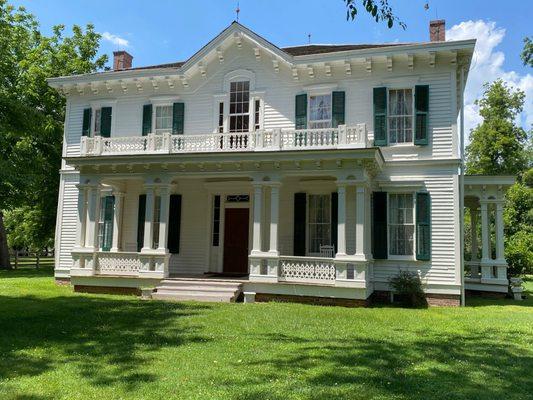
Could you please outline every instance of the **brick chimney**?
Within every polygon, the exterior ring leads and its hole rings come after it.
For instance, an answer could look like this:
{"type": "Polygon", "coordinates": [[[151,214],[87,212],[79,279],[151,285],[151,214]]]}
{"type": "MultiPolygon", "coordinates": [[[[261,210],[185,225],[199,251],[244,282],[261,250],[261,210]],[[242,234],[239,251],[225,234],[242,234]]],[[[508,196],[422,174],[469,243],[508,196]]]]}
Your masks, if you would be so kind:
{"type": "Polygon", "coordinates": [[[430,22],[430,40],[431,42],[440,41],[445,41],[445,20],[433,20],[431,21],[430,22]]]}
{"type": "Polygon", "coordinates": [[[114,51],[113,53],[114,57],[113,64],[113,70],[117,71],[118,70],[123,70],[132,68],[132,62],[133,56],[131,55],[127,52],[122,50],[123,51],[114,51]]]}

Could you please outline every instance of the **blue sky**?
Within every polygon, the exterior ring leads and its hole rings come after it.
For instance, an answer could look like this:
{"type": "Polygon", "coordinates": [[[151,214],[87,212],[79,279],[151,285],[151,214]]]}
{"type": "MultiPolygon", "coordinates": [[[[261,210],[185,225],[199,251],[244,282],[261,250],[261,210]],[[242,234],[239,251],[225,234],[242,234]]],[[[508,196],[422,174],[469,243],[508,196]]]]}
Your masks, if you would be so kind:
{"type": "MultiPolygon", "coordinates": [[[[399,18],[408,25],[405,31],[398,26],[388,29],[384,23],[378,24],[363,12],[356,22],[346,22],[344,2],[339,0],[240,0],[240,22],[280,47],[307,43],[307,34],[311,34],[311,43],[366,43],[427,41],[428,37],[428,22],[436,17],[445,19],[449,37],[457,39],[478,37],[478,51],[466,96],[467,108],[467,125],[472,126],[480,120],[473,100],[480,95],[483,81],[499,77],[526,91],[528,104],[521,118],[523,126],[533,124],[533,69],[523,66],[519,57],[523,37],[533,34],[530,21],[533,16],[533,1],[504,2],[499,0],[390,0],[391,4],[399,18]],[[424,10],[425,2],[429,2],[429,11],[424,10]]],[[[108,54],[117,49],[127,49],[134,57],[134,65],[138,66],[185,60],[227,26],[234,20],[237,0],[153,0],[149,1],[131,0],[35,0],[29,1],[11,0],[11,4],[24,6],[37,17],[44,32],[50,32],[52,25],[59,24],[67,25],[93,23],[97,31],[105,35],[106,39],[102,41],[101,52],[108,54]]]]}

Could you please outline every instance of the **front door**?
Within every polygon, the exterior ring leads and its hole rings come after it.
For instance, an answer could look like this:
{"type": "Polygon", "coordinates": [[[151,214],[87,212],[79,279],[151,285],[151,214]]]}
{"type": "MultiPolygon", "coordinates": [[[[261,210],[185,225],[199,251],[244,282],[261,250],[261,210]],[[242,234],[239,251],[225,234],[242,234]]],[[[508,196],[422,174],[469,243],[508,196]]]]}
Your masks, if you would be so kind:
{"type": "Polygon", "coordinates": [[[225,208],[224,236],[224,245],[223,272],[228,274],[243,275],[248,274],[248,247],[249,225],[249,210],[246,208],[225,208]]]}

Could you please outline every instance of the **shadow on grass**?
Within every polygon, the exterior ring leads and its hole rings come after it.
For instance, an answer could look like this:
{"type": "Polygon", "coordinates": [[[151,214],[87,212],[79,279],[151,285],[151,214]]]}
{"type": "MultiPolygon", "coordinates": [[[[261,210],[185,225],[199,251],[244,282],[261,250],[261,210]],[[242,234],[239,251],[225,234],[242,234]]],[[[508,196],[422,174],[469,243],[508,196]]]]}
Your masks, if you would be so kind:
{"type": "Polygon", "coordinates": [[[375,398],[421,399],[522,399],[529,398],[533,380],[533,355],[530,348],[513,343],[518,335],[524,335],[524,332],[490,332],[463,334],[418,333],[414,338],[406,333],[417,333],[412,330],[408,332],[399,331],[397,338],[370,339],[366,336],[339,338],[307,339],[296,335],[280,334],[259,335],[256,341],[272,345],[281,341],[292,350],[275,356],[254,360],[249,363],[250,368],[257,372],[246,383],[229,381],[228,385],[243,385],[244,394],[235,398],[240,399],[250,399],[267,397],[274,400],[287,398],[267,391],[263,382],[284,382],[290,377],[291,390],[299,394],[299,398],[318,400],[327,398],[344,399],[375,398]]]}
{"type": "Polygon", "coordinates": [[[165,347],[175,347],[194,342],[203,342],[209,340],[199,334],[197,328],[189,323],[188,317],[208,311],[210,307],[205,305],[169,303],[107,298],[95,296],[71,296],[47,298],[28,296],[14,297],[0,296],[0,324],[2,331],[0,338],[0,381],[23,376],[36,376],[65,363],[71,363],[77,370],[79,376],[96,386],[119,384],[132,391],[139,385],[156,380],[157,376],[144,368],[151,360],[150,353],[165,347]]]}

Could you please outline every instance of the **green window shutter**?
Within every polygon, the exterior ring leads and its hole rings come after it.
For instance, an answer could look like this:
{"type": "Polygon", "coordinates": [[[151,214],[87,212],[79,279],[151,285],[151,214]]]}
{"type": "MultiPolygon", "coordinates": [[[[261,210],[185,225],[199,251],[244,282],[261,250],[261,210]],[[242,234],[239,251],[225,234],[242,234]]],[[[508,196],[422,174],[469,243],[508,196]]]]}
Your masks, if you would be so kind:
{"type": "Polygon", "coordinates": [[[331,243],[334,247],[334,251],[336,252],[338,248],[338,192],[332,192],[331,195],[331,243]]]}
{"type": "Polygon", "coordinates": [[[388,144],[387,135],[387,87],[379,87],[373,89],[373,96],[374,118],[374,146],[385,146],[388,144]]]}
{"type": "Polygon", "coordinates": [[[144,230],[146,210],[146,194],[139,195],[138,210],[137,233],[137,251],[140,252],[144,244],[144,230]]]}
{"type": "Polygon", "coordinates": [[[428,125],[429,105],[429,85],[417,85],[415,88],[415,130],[414,145],[428,145],[429,141],[428,125]]]}
{"type": "Polygon", "coordinates": [[[305,94],[300,94],[295,96],[295,129],[307,129],[307,94],[303,93],[305,94]]]}
{"type": "Polygon", "coordinates": [[[416,195],[416,256],[417,260],[429,261],[431,257],[431,200],[429,192],[418,192],[416,195]]]}
{"type": "Polygon", "coordinates": [[[294,193],[294,233],[293,240],[294,256],[305,256],[306,250],[306,193],[294,193]]]}
{"type": "Polygon", "coordinates": [[[182,196],[179,194],[173,194],[170,196],[169,213],[169,217],[168,238],[167,243],[169,252],[172,254],[179,254],[180,242],[181,218],[182,196]]]}
{"type": "Polygon", "coordinates": [[[102,239],[103,237],[102,247],[102,251],[108,251],[112,248],[113,226],[115,196],[106,196],[103,203],[104,207],[102,211],[104,214],[102,239]]]}
{"type": "Polygon", "coordinates": [[[142,121],[142,135],[145,136],[149,133],[151,133],[152,127],[152,104],[147,104],[143,106],[142,121]]]}
{"type": "Polygon", "coordinates": [[[112,107],[102,107],[101,110],[101,122],[100,135],[103,137],[110,137],[111,130],[112,112],[112,107]]]}
{"type": "Polygon", "coordinates": [[[90,136],[91,120],[92,114],[92,110],[91,108],[87,108],[83,110],[82,134],[82,136],[90,136]]]}
{"type": "Polygon", "coordinates": [[[372,200],[373,202],[372,212],[373,216],[372,237],[372,246],[374,259],[388,259],[387,226],[387,192],[374,192],[372,200]]]}
{"type": "Polygon", "coordinates": [[[332,94],[332,128],[336,128],[340,125],[345,125],[345,91],[334,91],[332,94]]]}
{"type": "Polygon", "coordinates": [[[184,132],[184,103],[174,103],[173,106],[173,115],[172,134],[183,134],[184,132]]]}

